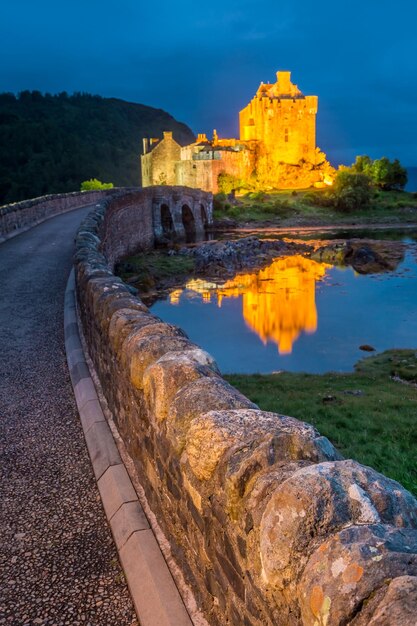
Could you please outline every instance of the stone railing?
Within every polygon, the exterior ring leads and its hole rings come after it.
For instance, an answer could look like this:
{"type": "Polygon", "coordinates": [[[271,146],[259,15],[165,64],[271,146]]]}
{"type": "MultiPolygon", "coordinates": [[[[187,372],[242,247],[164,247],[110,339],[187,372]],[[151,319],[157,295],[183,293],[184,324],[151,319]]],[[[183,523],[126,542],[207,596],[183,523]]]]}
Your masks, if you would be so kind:
{"type": "Polygon", "coordinates": [[[52,217],[85,205],[92,204],[100,200],[105,196],[115,192],[115,189],[107,191],[98,191],[78,192],[48,195],[24,201],[6,205],[0,207],[0,241],[10,238],[52,217]]]}
{"type": "Polygon", "coordinates": [[[329,441],[308,424],[286,416],[261,411],[222,378],[212,357],[190,341],[181,329],[161,321],[112,274],[113,264],[135,245],[147,249],[152,243],[150,218],[144,214],[132,228],[128,208],[133,198],[119,198],[116,205],[110,198],[88,215],[77,235],[75,261],[78,302],[85,335],[105,395],[127,449],[133,459],[148,500],[171,545],[172,551],[210,625],[355,626],[414,625],[417,590],[417,503],[413,496],[397,483],[356,462],[342,459],[329,441]]]}

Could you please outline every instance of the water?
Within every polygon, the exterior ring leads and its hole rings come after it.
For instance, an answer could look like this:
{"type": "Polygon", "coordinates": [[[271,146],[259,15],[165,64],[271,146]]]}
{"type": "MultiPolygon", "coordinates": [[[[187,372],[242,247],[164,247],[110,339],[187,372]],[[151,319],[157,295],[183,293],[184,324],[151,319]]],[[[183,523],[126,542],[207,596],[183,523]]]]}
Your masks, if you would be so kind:
{"type": "Polygon", "coordinates": [[[394,271],[381,274],[359,275],[351,268],[341,268],[312,261],[299,256],[276,260],[272,265],[257,273],[241,275],[232,280],[217,285],[198,281],[189,281],[185,288],[173,292],[169,299],[157,301],[151,311],[166,321],[181,326],[191,339],[215,356],[222,373],[268,373],[281,370],[316,373],[331,371],[346,372],[352,370],[355,363],[366,354],[358,348],[364,344],[372,345],[378,352],[391,348],[417,348],[417,245],[409,239],[404,260],[394,271]]]}

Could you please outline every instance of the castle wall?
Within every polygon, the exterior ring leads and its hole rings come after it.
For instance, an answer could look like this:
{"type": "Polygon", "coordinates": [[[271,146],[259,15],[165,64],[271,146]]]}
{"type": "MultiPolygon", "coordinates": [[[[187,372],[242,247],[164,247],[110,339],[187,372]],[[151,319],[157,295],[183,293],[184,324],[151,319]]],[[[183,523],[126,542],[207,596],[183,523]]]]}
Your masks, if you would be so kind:
{"type": "Polygon", "coordinates": [[[170,185],[176,185],[175,164],[180,159],[181,151],[181,146],[172,138],[172,132],[164,132],[164,138],[153,148],[151,152],[141,156],[142,176],[142,186],[145,187],[153,185],[159,185],[163,184],[170,185]]]}
{"type": "Polygon", "coordinates": [[[185,160],[179,161],[176,165],[176,174],[177,184],[192,187],[196,187],[206,191],[218,192],[218,174],[225,172],[241,179],[248,179],[254,170],[255,164],[255,155],[253,151],[244,150],[240,151],[218,150],[214,152],[217,158],[209,159],[201,159],[185,160]]]}

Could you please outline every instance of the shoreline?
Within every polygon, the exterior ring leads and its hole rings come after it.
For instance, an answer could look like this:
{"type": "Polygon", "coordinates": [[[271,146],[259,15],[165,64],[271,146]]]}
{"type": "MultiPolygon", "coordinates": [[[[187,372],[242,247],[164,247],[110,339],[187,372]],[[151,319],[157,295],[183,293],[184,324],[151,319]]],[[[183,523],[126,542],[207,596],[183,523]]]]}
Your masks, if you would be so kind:
{"type": "Polygon", "coordinates": [[[417,223],[361,223],[350,224],[338,223],[318,225],[319,224],[312,224],[280,226],[260,221],[261,222],[245,223],[241,225],[219,226],[214,225],[214,227],[209,229],[210,234],[229,232],[250,232],[262,230],[264,232],[283,232],[281,233],[292,232],[296,233],[303,232],[330,232],[340,230],[381,230],[417,230],[417,223]]]}

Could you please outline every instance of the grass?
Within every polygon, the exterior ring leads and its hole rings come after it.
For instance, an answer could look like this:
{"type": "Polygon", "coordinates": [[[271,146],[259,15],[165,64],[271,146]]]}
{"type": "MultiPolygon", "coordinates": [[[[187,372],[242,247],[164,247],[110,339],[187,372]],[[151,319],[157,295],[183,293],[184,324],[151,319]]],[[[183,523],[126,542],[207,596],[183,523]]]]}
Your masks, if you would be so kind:
{"type": "Polygon", "coordinates": [[[326,196],[327,190],[305,190],[296,192],[286,191],[248,193],[238,198],[239,205],[230,205],[225,196],[221,194],[216,197],[214,217],[219,220],[227,217],[236,220],[240,223],[255,222],[271,222],[289,226],[293,224],[298,225],[352,224],[352,222],[360,224],[395,223],[408,223],[417,221],[417,194],[401,191],[375,191],[370,209],[345,213],[337,210],[332,206],[320,206],[326,203],[326,196]]]}
{"type": "Polygon", "coordinates": [[[358,362],[353,373],[345,374],[330,373],[321,375],[286,373],[267,375],[229,375],[224,377],[264,410],[290,415],[312,424],[336,446],[345,458],[352,458],[398,481],[417,496],[417,387],[392,380],[392,376],[397,376],[417,384],[417,352],[413,350],[390,350],[375,356],[366,358],[358,362]]]}
{"type": "Polygon", "coordinates": [[[151,290],[160,282],[172,280],[180,280],[181,276],[191,274],[194,269],[194,259],[188,257],[175,255],[171,256],[167,252],[157,251],[153,251],[124,258],[116,267],[116,274],[122,278],[122,280],[130,284],[134,284],[142,293],[151,290]]]}

